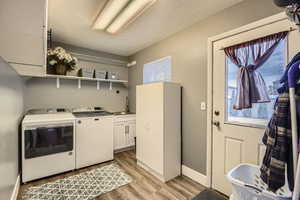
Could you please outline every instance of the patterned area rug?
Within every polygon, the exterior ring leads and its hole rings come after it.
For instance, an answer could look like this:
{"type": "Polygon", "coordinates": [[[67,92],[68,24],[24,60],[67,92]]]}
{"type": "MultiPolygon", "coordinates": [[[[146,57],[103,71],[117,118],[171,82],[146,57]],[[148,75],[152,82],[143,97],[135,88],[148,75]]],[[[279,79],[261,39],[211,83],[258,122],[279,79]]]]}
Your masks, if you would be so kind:
{"type": "Polygon", "coordinates": [[[31,187],[24,191],[22,195],[22,200],[88,200],[93,199],[98,196],[102,194],[113,190],[121,186],[123,186],[131,182],[132,178],[128,175],[123,172],[117,164],[112,164],[107,166],[78,174],[67,178],[60,179],[54,182],[50,182],[39,186],[31,187]]]}

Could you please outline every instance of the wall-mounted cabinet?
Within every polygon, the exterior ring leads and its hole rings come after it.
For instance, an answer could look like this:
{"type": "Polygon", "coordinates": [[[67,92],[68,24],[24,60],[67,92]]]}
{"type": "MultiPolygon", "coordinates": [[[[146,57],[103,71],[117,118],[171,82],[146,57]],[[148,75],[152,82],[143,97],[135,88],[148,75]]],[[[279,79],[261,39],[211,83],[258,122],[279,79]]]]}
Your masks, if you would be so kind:
{"type": "MultiPolygon", "coordinates": [[[[0,47],[0,56],[12,66],[21,76],[38,77],[47,77],[53,78],[53,76],[48,76],[47,63],[47,31],[50,25],[48,25],[48,0],[28,0],[24,1],[14,0],[2,0],[0,8],[0,24],[1,28],[0,47]]],[[[126,57],[114,55],[112,54],[86,49],[82,47],[77,47],[72,45],[55,42],[55,44],[64,47],[65,49],[79,60],[77,68],[90,68],[115,72],[119,74],[118,80],[97,80],[95,81],[112,82],[116,82],[121,83],[128,82],[128,70],[126,67],[128,61],[126,57]]],[[[76,69],[73,74],[69,74],[65,79],[91,80],[87,78],[78,77],[76,69]]]]}
{"type": "Polygon", "coordinates": [[[28,0],[24,1],[14,0],[2,0],[0,8],[0,20],[1,30],[0,45],[0,55],[9,63],[13,66],[20,75],[36,76],[45,74],[47,42],[47,0],[28,0]]]}

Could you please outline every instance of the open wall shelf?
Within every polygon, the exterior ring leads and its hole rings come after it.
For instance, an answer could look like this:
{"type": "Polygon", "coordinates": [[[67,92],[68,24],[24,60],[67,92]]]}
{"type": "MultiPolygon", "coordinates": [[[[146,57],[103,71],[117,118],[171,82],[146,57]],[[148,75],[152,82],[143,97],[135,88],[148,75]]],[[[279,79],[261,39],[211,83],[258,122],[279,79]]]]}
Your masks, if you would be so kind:
{"type": "Polygon", "coordinates": [[[112,90],[113,84],[123,84],[126,88],[128,85],[128,80],[124,80],[106,79],[102,79],[92,78],[73,76],[57,75],[49,74],[45,74],[47,75],[33,76],[27,76],[31,78],[37,77],[35,78],[45,78],[56,79],[56,87],[59,88],[60,88],[60,81],[61,79],[72,80],[77,80],[78,82],[78,89],[81,89],[81,81],[92,81],[96,82],[97,91],[98,90],[100,90],[100,85],[101,81],[102,83],[104,82],[109,84],[109,89],[112,90]]]}
{"type": "Polygon", "coordinates": [[[128,81],[127,80],[123,80],[105,79],[99,79],[95,78],[81,77],[73,76],[55,75],[48,74],[43,77],[45,78],[51,78],[56,79],[56,87],[59,88],[60,88],[60,79],[77,80],[78,80],[78,89],[81,89],[81,81],[93,81],[97,82],[96,86],[98,91],[99,89],[100,91],[100,82],[104,82],[109,83],[109,89],[112,90],[113,85],[111,84],[116,83],[120,83],[125,85],[126,86],[128,85],[128,81]]]}
{"type": "Polygon", "coordinates": [[[127,80],[123,80],[105,79],[90,78],[84,77],[70,76],[58,75],[54,75],[48,74],[43,77],[45,78],[52,78],[56,79],[56,87],[59,88],[60,88],[60,79],[78,80],[78,89],[81,89],[81,81],[93,81],[97,82],[97,86],[96,84],[97,90],[100,90],[100,82],[105,82],[109,83],[109,89],[112,90],[113,85],[111,84],[116,83],[120,83],[125,85],[126,86],[128,85],[128,81],[127,80]]]}
{"type": "Polygon", "coordinates": [[[78,80],[95,81],[105,82],[120,83],[128,83],[128,81],[127,80],[123,80],[107,79],[102,79],[92,78],[82,77],[72,76],[56,75],[47,74],[46,76],[45,74],[45,78],[54,78],[65,79],[78,80]]]}

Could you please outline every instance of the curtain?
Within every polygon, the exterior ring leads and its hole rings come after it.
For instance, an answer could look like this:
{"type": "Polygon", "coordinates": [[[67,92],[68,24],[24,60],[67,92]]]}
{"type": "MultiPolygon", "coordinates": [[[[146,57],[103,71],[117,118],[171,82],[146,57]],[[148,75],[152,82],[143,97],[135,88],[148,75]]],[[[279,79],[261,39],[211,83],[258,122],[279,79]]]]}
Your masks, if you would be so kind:
{"type": "Polygon", "coordinates": [[[234,105],[234,109],[239,110],[251,108],[253,103],[261,103],[270,102],[270,100],[265,82],[262,76],[258,70],[268,59],[272,54],[278,45],[280,41],[285,39],[288,33],[289,32],[281,32],[275,34],[240,44],[225,48],[224,50],[226,55],[239,69],[237,77],[237,94],[236,101],[234,105]]]}

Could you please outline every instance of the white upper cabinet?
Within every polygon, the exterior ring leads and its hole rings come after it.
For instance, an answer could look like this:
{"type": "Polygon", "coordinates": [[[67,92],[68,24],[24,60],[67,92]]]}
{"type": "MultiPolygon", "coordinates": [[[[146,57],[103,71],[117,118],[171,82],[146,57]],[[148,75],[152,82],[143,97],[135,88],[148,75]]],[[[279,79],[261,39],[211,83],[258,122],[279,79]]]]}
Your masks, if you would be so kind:
{"type": "Polygon", "coordinates": [[[47,44],[47,0],[28,0],[24,1],[16,0],[1,0],[0,13],[0,23],[1,27],[0,42],[0,55],[16,69],[19,74],[24,75],[43,75],[45,72],[47,44]]]}

